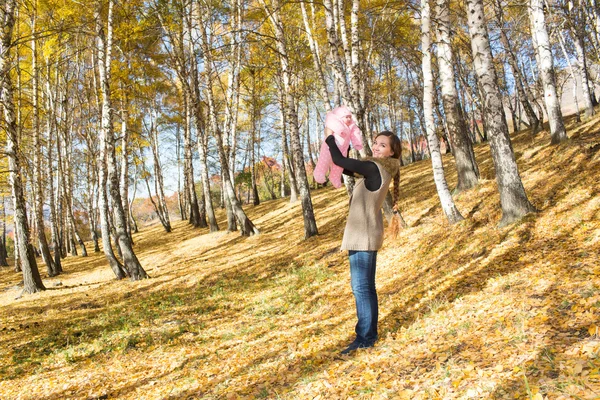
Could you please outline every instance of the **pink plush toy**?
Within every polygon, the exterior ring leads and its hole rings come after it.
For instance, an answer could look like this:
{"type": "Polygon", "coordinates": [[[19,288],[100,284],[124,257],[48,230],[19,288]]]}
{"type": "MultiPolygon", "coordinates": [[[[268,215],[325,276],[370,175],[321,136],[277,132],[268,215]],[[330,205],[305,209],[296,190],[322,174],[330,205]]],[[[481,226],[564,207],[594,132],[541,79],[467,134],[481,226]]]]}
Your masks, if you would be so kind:
{"type": "MultiPolygon", "coordinates": [[[[325,123],[325,127],[333,131],[333,135],[340,152],[345,155],[351,142],[354,148],[358,150],[362,149],[362,144],[361,131],[353,120],[351,111],[346,106],[340,106],[329,112],[326,116],[325,123]]],[[[321,146],[319,158],[313,173],[316,182],[323,183],[326,181],[326,174],[329,170],[329,179],[335,188],[340,188],[342,185],[342,178],[343,168],[333,164],[330,152],[327,144],[324,140],[321,146]]]]}

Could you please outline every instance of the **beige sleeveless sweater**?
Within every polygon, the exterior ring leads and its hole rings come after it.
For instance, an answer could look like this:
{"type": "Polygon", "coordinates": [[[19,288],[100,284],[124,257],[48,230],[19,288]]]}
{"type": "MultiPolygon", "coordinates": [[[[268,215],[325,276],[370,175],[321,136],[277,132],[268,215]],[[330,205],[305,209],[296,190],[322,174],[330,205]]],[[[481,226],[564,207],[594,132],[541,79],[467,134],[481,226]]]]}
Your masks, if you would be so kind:
{"type": "Polygon", "coordinates": [[[368,158],[367,161],[373,161],[379,169],[381,176],[382,183],[379,189],[373,192],[368,190],[365,186],[364,178],[357,179],[350,201],[349,213],[342,241],[341,250],[369,251],[375,251],[381,248],[383,241],[383,218],[381,209],[391,181],[393,176],[398,172],[399,166],[399,160],[391,158],[379,159],[381,158],[368,158]]]}

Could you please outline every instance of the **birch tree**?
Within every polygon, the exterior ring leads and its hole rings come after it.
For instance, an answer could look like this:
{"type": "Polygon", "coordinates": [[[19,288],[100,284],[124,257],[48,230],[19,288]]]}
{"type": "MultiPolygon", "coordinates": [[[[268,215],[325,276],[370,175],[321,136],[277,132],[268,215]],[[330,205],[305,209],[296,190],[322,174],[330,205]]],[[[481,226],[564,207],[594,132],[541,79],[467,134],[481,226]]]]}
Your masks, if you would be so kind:
{"type": "Polygon", "coordinates": [[[283,91],[285,98],[285,106],[284,108],[290,132],[291,149],[293,153],[294,171],[297,183],[302,206],[305,234],[305,238],[309,238],[318,234],[309,187],[309,184],[304,163],[304,157],[301,146],[296,100],[291,87],[290,64],[289,56],[284,29],[281,19],[280,13],[281,5],[279,0],[273,0],[271,6],[267,5],[266,0],[260,0],[274,30],[281,70],[283,91]]]}
{"type": "Polygon", "coordinates": [[[444,112],[446,119],[449,136],[453,146],[453,153],[458,177],[457,192],[469,189],[477,185],[479,177],[479,173],[472,145],[467,133],[467,126],[463,117],[456,88],[454,69],[454,56],[450,41],[449,0],[437,0],[436,5],[437,35],[438,33],[437,56],[444,112]]]}
{"type": "MultiPolygon", "coordinates": [[[[328,90],[327,89],[327,83],[319,49],[318,43],[314,36],[314,20],[308,16],[306,8],[306,1],[300,1],[300,5],[305,29],[305,34],[307,38],[312,55],[313,65],[318,78],[318,86],[319,94],[327,112],[331,110],[331,102],[328,90]]],[[[312,2],[311,7],[314,11],[314,6],[312,2]]]]}
{"type": "MultiPolygon", "coordinates": [[[[217,149],[221,166],[223,193],[239,226],[242,236],[258,235],[259,231],[245,213],[235,193],[230,167],[230,160],[228,156],[228,150],[225,146],[224,135],[219,125],[217,114],[215,96],[213,91],[215,79],[213,68],[212,50],[209,40],[209,31],[207,25],[207,20],[211,15],[207,5],[201,4],[196,10],[196,18],[200,32],[199,36],[204,58],[204,75],[207,81],[206,90],[206,97],[208,105],[209,123],[210,129],[217,141],[217,149]]],[[[233,29],[239,28],[241,23],[241,15],[236,15],[232,20],[233,29]]],[[[241,13],[241,2],[236,0],[233,7],[241,13]]],[[[224,119],[230,123],[236,120],[233,115],[229,115],[224,119]]],[[[226,123],[225,128],[233,129],[230,124],[226,123]]],[[[226,113],[232,112],[231,108],[227,107],[226,113]]],[[[234,47],[240,45],[239,43],[233,43],[234,47]]],[[[236,66],[230,66],[230,68],[236,68],[236,66]]]]}
{"type": "Polygon", "coordinates": [[[586,28],[590,26],[587,22],[587,13],[585,9],[585,5],[582,0],[572,1],[574,0],[568,0],[566,4],[566,20],[572,34],[574,47],[575,47],[577,59],[577,68],[580,79],[584,106],[584,115],[587,121],[594,115],[594,109],[592,99],[592,91],[588,79],[588,57],[586,51],[586,28]]]}
{"type": "Polygon", "coordinates": [[[33,174],[32,178],[34,202],[34,220],[36,228],[39,247],[43,260],[47,267],[48,275],[52,277],[58,274],[50,250],[46,236],[43,214],[44,194],[44,188],[42,182],[43,169],[42,160],[42,143],[40,121],[39,81],[38,58],[38,40],[36,31],[37,9],[35,3],[34,6],[31,26],[33,34],[33,38],[31,42],[32,54],[32,97],[33,119],[33,174]]]}
{"type": "Polygon", "coordinates": [[[449,223],[453,224],[464,219],[456,207],[447,184],[444,172],[438,137],[435,132],[433,102],[434,94],[434,89],[431,56],[431,16],[429,0],[421,0],[421,32],[422,60],[423,84],[423,106],[425,117],[425,125],[429,146],[435,184],[440,201],[444,212],[449,223]]]}
{"type": "MultiPolygon", "coordinates": [[[[107,172],[101,181],[108,181],[106,186],[102,185],[99,190],[105,191],[107,187],[109,192],[114,214],[114,226],[118,245],[123,257],[123,265],[132,281],[147,278],[148,276],[142,267],[133,250],[126,226],[126,221],[119,190],[119,177],[117,173],[117,164],[115,152],[115,143],[112,113],[113,109],[111,105],[110,88],[111,77],[110,70],[111,64],[113,11],[113,0],[109,0],[108,7],[107,27],[106,32],[102,21],[100,9],[96,10],[96,28],[98,59],[97,66],[99,73],[100,92],[102,97],[101,109],[102,123],[99,136],[101,152],[100,157],[106,162],[107,172]]],[[[100,166],[101,175],[105,174],[100,166]]]]}
{"type": "Polygon", "coordinates": [[[502,45],[508,57],[508,60],[515,83],[515,87],[517,91],[519,100],[525,112],[532,135],[534,135],[540,130],[540,121],[532,106],[532,101],[533,101],[531,92],[528,88],[520,68],[518,60],[516,56],[514,47],[512,45],[504,26],[504,18],[503,5],[500,0],[494,0],[493,4],[496,18],[500,26],[499,32],[502,45]]]}
{"type": "Polygon", "coordinates": [[[4,128],[6,132],[6,148],[5,153],[8,158],[9,176],[14,213],[16,246],[20,258],[21,269],[23,273],[24,293],[33,293],[46,289],[40,276],[33,249],[30,243],[30,235],[21,175],[22,162],[20,153],[13,95],[13,86],[11,74],[12,65],[11,50],[13,45],[12,36],[15,23],[16,0],[6,0],[0,4],[0,21],[1,25],[0,38],[0,101],[3,107],[4,121],[4,128]]]}
{"type": "Polygon", "coordinates": [[[557,144],[567,139],[567,136],[560,107],[560,100],[557,95],[555,75],[553,58],[544,15],[543,6],[543,0],[530,0],[528,9],[530,22],[530,26],[534,47],[539,65],[538,66],[543,88],[545,105],[547,110],[550,128],[551,140],[552,144],[557,144]]]}
{"type": "MultiPolygon", "coordinates": [[[[202,116],[197,114],[201,111],[200,106],[198,80],[194,48],[191,39],[191,13],[190,6],[178,1],[171,3],[157,2],[153,3],[155,13],[166,37],[164,41],[164,47],[174,67],[176,74],[185,117],[183,143],[184,163],[183,167],[184,175],[184,201],[189,207],[189,222],[195,227],[206,227],[206,221],[201,210],[195,188],[193,158],[192,125],[198,127],[202,116]]],[[[211,231],[217,225],[212,211],[212,203],[201,208],[207,210],[210,221],[211,231]]],[[[203,164],[203,169],[206,170],[205,158],[201,157],[203,164]]],[[[204,142],[202,136],[198,146],[204,142]]],[[[211,201],[209,196],[205,201],[211,201]]],[[[202,134],[201,130],[198,135],[202,134]]]]}
{"type": "MultiPolygon", "coordinates": [[[[153,172],[155,187],[155,191],[157,199],[155,204],[153,199],[148,180],[149,173],[146,169],[145,164],[143,166],[143,172],[147,187],[149,197],[156,210],[158,216],[164,229],[168,234],[172,230],[164,192],[163,173],[160,158],[159,145],[159,140],[156,111],[156,105],[153,105],[152,109],[149,114],[150,119],[149,126],[144,122],[149,140],[151,149],[153,166],[153,172]]],[[[143,160],[143,155],[141,157],[143,160]]]]}
{"type": "Polygon", "coordinates": [[[484,126],[486,127],[495,169],[502,211],[500,226],[505,226],[536,210],[528,199],[520,177],[510,139],[497,78],[493,63],[487,28],[484,16],[484,9],[482,0],[467,0],[466,4],[474,67],[482,94],[484,126]]]}

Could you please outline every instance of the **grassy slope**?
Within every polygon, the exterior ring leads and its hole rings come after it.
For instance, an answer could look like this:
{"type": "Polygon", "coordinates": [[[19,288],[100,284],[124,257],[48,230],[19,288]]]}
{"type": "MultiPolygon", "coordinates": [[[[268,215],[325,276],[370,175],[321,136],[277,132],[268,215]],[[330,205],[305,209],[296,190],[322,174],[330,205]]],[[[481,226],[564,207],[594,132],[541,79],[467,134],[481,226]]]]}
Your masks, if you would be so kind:
{"type": "MultiPolygon", "coordinates": [[[[167,235],[156,225],[135,236],[137,255],[153,279],[140,282],[115,281],[102,255],[65,259],[65,275],[43,280],[50,290],[16,300],[19,275],[4,269],[0,275],[0,398],[173,398],[382,398],[598,398],[600,394],[600,340],[594,329],[600,324],[600,182],[600,135],[598,118],[586,124],[570,127],[570,142],[550,147],[547,133],[532,140],[525,132],[513,139],[525,188],[539,213],[501,230],[495,226],[501,217],[488,145],[477,146],[477,156],[482,173],[481,186],[455,197],[459,209],[468,219],[452,227],[444,221],[432,180],[430,163],[425,160],[402,169],[402,212],[409,225],[394,244],[388,240],[379,255],[377,280],[380,300],[380,339],[376,347],[345,358],[336,355],[352,339],[355,320],[346,255],[338,252],[348,199],[343,190],[324,189],[312,193],[320,235],[304,241],[300,206],[280,199],[247,210],[263,234],[250,238],[192,229],[183,222],[175,223],[174,232],[167,235]]],[[[456,180],[450,157],[445,157],[451,187],[456,180]]]]}

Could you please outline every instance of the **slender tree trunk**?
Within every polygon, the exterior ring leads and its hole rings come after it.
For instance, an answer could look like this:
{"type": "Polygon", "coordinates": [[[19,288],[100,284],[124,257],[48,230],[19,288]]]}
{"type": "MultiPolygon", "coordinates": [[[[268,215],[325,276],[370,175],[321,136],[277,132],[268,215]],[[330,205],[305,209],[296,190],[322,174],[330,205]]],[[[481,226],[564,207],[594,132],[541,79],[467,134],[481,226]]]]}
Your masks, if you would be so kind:
{"type": "Polygon", "coordinates": [[[562,112],[560,108],[560,100],[557,95],[553,59],[544,16],[542,0],[530,0],[529,5],[529,15],[534,46],[539,62],[539,69],[544,91],[544,99],[548,115],[552,143],[557,144],[567,139],[566,130],[563,121],[562,112]]]}
{"type": "Polygon", "coordinates": [[[273,2],[274,10],[270,13],[264,0],[261,0],[262,5],[270,16],[271,23],[275,31],[276,41],[281,67],[282,80],[284,92],[286,99],[285,109],[290,131],[291,145],[293,153],[293,160],[295,164],[295,175],[297,182],[302,205],[305,233],[305,238],[309,238],[318,234],[309,187],[304,161],[304,157],[301,148],[301,143],[298,126],[298,116],[296,110],[296,101],[292,92],[289,65],[288,52],[284,30],[279,14],[280,7],[279,0],[273,2]]]}
{"type": "Polygon", "coordinates": [[[177,171],[177,196],[178,204],[180,215],[182,220],[186,220],[186,214],[184,204],[184,200],[181,195],[182,194],[181,185],[181,146],[180,127],[181,126],[177,125],[176,130],[176,149],[177,171]]]}
{"type": "Polygon", "coordinates": [[[327,111],[331,111],[331,101],[327,89],[327,83],[323,69],[317,41],[315,41],[313,34],[313,28],[306,11],[305,2],[300,0],[300,3],[306,34],[311,52],[312,53],[313,65],[318,77],[318,88],[321,99],[327,111]]]}
{"type": "Polygon", "coordinates": [[[158,211],[160,215],[161,222],[166,232],[171,232],[172,228],[171,227],[168,209],[164,192],[163,174],[160,159],[158,129],[156,121],[155,108],[151,112],[151,123],[149,131],[153,160],[155,182],[158,206],[158,211]]]}
{"type": "Polygon", "coordinates": [[[251,94],[251,109],[250,113],[251,123],[251,131],[248,140],[248,148],[250,156],[251,189],[254,207],[260,205],[260,200],[257,186],[256,171],[256,167],[255,146],[257,131],[257,120],[259,119],[257,107],[258,108],[256,92],[256,80],[255,71],[252,69],[251,76],[252,81],[251,94]]]}
{"type": "MultiPolygon", "coordinates": [[[[192,98],[194,116],[193,120],[195,124],[197,135],[197,146],[200,158],[201,167],[202,195],[202,204],[199,208],[200,214],[200,226],[203,227],[209,226],[210,232],[215,232],[219,230],[213,205],[210,189],[210,182],[208,160],[208,134],[205,129],[204,116],[202,108],[200,85],[196,60],[192,56],[191,63],[191,86],[190,91],[192,98]]],[[[191,17],[186,20],[189,21],[188,31],[190,46],[190,53],[195,53],[192,44],[191,34],[192,28],[191,17]]]]}
{"type": "Polygon", "coordinates": [[[29,228],[25,206],[25,200],[23,194],[23,185],[21,177],[21,161],[19,155],[18,130],[15,115],[12,83],[10,74],[11,66],[11,57],[10,52],[12,45],[12,35],[15,22],[15,10],[17,6],[15,0],[6,0],[0,7],[0,21],[2,21],[2,29],[0,33],[0,98],[4,111],[4,129],[6,133],[6,154],[9,166],[9,179],[14,210],[15,237],[18,241],[18,246],[24,282],[24,293],[34,293],[45,289],[37,265],[32,247],[29,242],[29,228]]]}
{"type": "Polygon", "coordinates": [[[2,236],[0,239],[0,266],[4,267],[8,267],[9,265],[7,260],[8,256],[6,244],[6,212],[5,199],[2,195],[2,236]]]}
{"type": "MultiPolygon", "coordinates": [[[[112,34],[112,16],[113,0],[109,0],[108,29],[106,33],[100,18],[101,12],[97,12],[97,32],[99,58],[98,63],[100,91],[102,98],[102,123],[100,134],[101,159],[106,161],[106,174],[100,165],[100,171],[103,176],[102,183],[107,180],[110,197],[112,201],[114,220],[114,226],[116,238],[123,257],[123,265],[132,281],[148,277],[138,260],[132,247],[126,229],[126,221],[119,190],[119,177],[116,169],[115,140],[113,132],[112,111],[110,95],[110,77],[112,34]]],[[[106,186],[102,184],[100,191],[106,193],[106,186]]],[[[103,233],[103,237],[106,236],[108,241],[109,235],[103,233]]]]}
{"type": "MultiPolygon", "coordinates": [[[[352,100],[350,90],[346,79],[344,62],[340,54],[340,41],[338,38],[336,27],[336,19],[337,9],[331,0],[324,0],[323,2],[325,14],[327,38],[328,40],[329,55],[330,59],[329,60],[335,80],[337,84],[337,88],[343,99],[353,110],[355,105],[351,103],[352,100]]],[[[339,105],[339,99],[335,100],[335,105],[339,105]]],[[[262,0],[263,7],[266,7],[264,0],[262,0]]],[[[274,9],[278,10],[277,5],[274,5],[274,9]]]]}
{"type": "Polygon", "coordinates": [[[97,197],[97,176],[95,172],[96,168],[92,159],[93,156],[90,155],[88,149],[87,161],[88,173],[87,171],[88,181],[87,185],[88,189],[88,194],[87,205],[89,226],[91,238],[94,244],[94,253],[100,252],[100,250],[97,229],[97,209],[95,206],[94,201],[97,197]]]}
{"type": "Polygon", "coordinates": [[[499,0],[495,0],[493,3],[497,20],[501,27],[501,29],[499,29],[501,42],[508,57],[508,62],[510,66],[515,83],[515,87],[524,110],[527,116],[532,135],[535,135],[538,131],[540,127],[540,121],[534,111],[530,101],[531,95],[526,93],[523,75],[518,65],[518,61],[514,52],[514,48],[511,44],[506,31],[503,26],[503,12],[501,3],[499,0]]]}
{"type": "Polygon", "coordinates": [[[191,126],[193,116],[192,115],[192,110],[193,106],[190,93],[186,93],[185,97],[186,123],[184,134],[184,150],[185,164],[184,169],[186,176],[187,191],[188,195],[190,209],[189,218],[189,222],[195,227],[200,227],[202,224],[200,214],[200,209],[196,192],[194,177],[193,159],[192,152],[193,150],[191,126]]]}
{"type": "Polygon", "coordinates": [[[574,45],[576,50],[578,71],[580,76],[584,105],[585,109],[584,115],[587,121],[594,115],[594,110],[590,87],[588,80],[587,65],[587,59],[585,49],[585,42],[582,34],[576,31],[574,41],[574,45]]]}
{"type": "Polygon", "coordinates": [[[239,94],[242,45],[240,31],[242,27],[242,9],[243,5],[242,0],[233,0],[231,3],[231,20],[232,24],[229,33],[229,40],[233,45],[231,53],[228,60],[229,66],[227,77],[228,83],[225,95],[225,116],[222,130],[227,158],[229,165],[231,184],[235,189],[235,171],[237,152],[238,131],[237,127],[239,104],[239,94]]]}
{"type": "MultiPolygon", "coordinates": [[[[129,183],[129,136],[128,121],[129,115],[127,109],[127,98],[121,103],[121,135],[120,139],[121,145],[121,159],[119,179],[119,187],[123,210],[128,210],[129,200],[128,201],[129,183]]],[[[128,211],[125,215],[127,221],[126,226],[127,233],[132,243],[133,241],[131,230],[131,225],[128,211]]]]}
{"type": "MultiPolygon", "coordinates": [[[[101,237],[103,245],[103,250],[109,264],[117,279],[121,279],[127,276],[128,274],[123,265],[117,259],[113,251],[111,240],[111,234],[109,218],[109,208],[106,190],[107,184],[106,161],[106,150],[103,136],[99,141],[99,153],[97,161],[98,189],[98,205],[101,224],[101,237]]],[[[104,129],[100,126],[100,133],[104,129]]],[[[100,114],[102,116],[102,108],[100,114]]]]}
{"type": "Polygon", "coordinates": [[[200,157],[201,167],[201,171],[202,187],[204,195],[205,206],[210,232],[215,232],[219,230],[219,228],[213,204],[211,192],[211,183],[209,174],[208,157],[208,135],[206,132],[202,132],[198,138],[198,149],[200,157]]]}
{"type": "Polygon", "coordinates": [[[13,234],[14,242],[14,270],[17,274],[22,272],[21,261],[21,257],[19,253],[19,248],[20,248],[17,230],[18,230],[18,226],[14,225],[14,236],[13,234]]]}
{"type": "Polygon", "coordinates": [[[477,165],[474,161],[474,156],[472,144],[468,136],[466,123],[462,117],[456,86],[454,70],[454,56],[452,51],[450,35],[449,0],[437,0],[436,8],[438,41],[437,50],[439,71],[444,112],[446,117],[448,133],[453,149],[453,153],[458,177],[457,192],[467,190],[477,185],[479,176],[479,171],[477,165]]]}
{"type": "MultiPolygon", "coordinates": [[[[285,181],[286,172],[287,168],[287,158],[284,146],[282,144],[282,162],[280,172],[280,197],[284,199],[287,195],[285,181]]],[[[286,143],[286,139],[282,132],[282,143],[286,143]]]]}
{"type": "Polygon", "coordinates": [[[305,128],[306,136],[306,145],[308,156],[308,161],[311,168],[314,172],[316,165],[313,155],[313,147],[311,142],[310,127],[310,109],[308,101],[308,97],[306,100],[306,130],[305,128]]]}
{"type": "Polygon", "coordinates": [[[67,254],[67,241],[65,237],[67,233],[65,220],[66,216],[64,210],[65,201],[62,194],[63,192],[63,186],[65,183],[63,168],[63,157],[61,140],[60,136],[60,132],[57,131],[56,144],[56,158],[57,156],[56,165],[56,188],[55,192],[58,229],[59,234],[60,254],[60,258],[66,258],[67,254]]]}
{"type": "Polygon", "coordinates": [[[472,47],[474,66],[483,96],[482,101],[484,109],[484,124],[489,135],[492,158],[496,171],[496,175],[502,210],[501,227],[509,224],[536,210],[528,200],[520,177],[511,144],[496,75],[492,60],[492,56],[484,14],[483,0],[467,0],[467,6],[468,24],[472,47]]]}
{"type": "MultiPolygon", "coordinates": [[[[279,97],[280,101],[280,107],[282,130],[282,148],[284,161],[283,165],[284,169],[288,174],[290,190],[290,203],[295,203],[298,199],[298,187],[294,170],[293,155],[289,152],[288,138],[289,126],[287,122],[288,121],[285,109],[285,98],[282,90],[279,97]]],[[[282,179],[285,175],[285,172],[282,176],[282,179]]],[[[281,196],[285,198],[285,195],[281,196]]]]}
{"type": "MultiPolygon", "coordinates": [[[[67,227],[70,232],[69,236],[71,245],[71,251],[73,255],[77,255],[76,241],[81,248],[83,258],[88,256],[86,247],[77,229],[73,209],[73,175],[71,165],[72,165],[71,154],[73,154],[71,147],[72,145],[70,141],[71,133],[68,129],[64,132],[63,155],[63,160],[65,161],[64,172],[65,185],[63,185],[63,198],[66,205],[66,215],[67,227]]],[[[66,92],[65,94],[64,109],[66,109],[66,92]]],[[[70,124],[66,123],[66,127],[70,124]]],[[[67,121],[66,117],[64,120],[67,121]]]]}
{"type": "Polygon", "coordinates": [[[134,234],[139,232],[139,228],[138,227],[137,222],[133,213],[133,205],[136,198],[137,190],[138,179],[139,175],[138,171],[139,171],[137,166],[136,165],[136,170],[134,178],[134,189],[132,195],[131,201],[129,201],[128,206],[129,219],[131,223],[132,227],[131,228],[134,234]]]}
{"type": "Polygon", "coordinates": [[[421,27],[422,57],[423,83],[424,92],[423,105],[425,116],[425,122],[431,157],[434,179],[442,207],[447,218],[451,225],[464,219],[456,207],[453,200],[446,181],[439,145],[439,141],[435,133],[433,104],[434,88],[431,57],[430,6],[428,0],[421,0],[421,27]]]}
{"type": "MultiPolygon", "coordinates": [[[[53,148],[55,128],[53,122],[55,115],[55,110],[49,78],[46,82],[46,106],[47,110],[46,127],[48,138],[48,144],[47,153],[48,161],[46,173],[48,181],[48,187],[50,214],[50,222],[51,240],[54,253],[54,274],[56,275],[62,272],[61,255],[61,247],[59,229],[59,218],[56,204],[58,200],[59,191],[55,189],[54,169],[53,168],[54,159],[53,148]]],[[[46,67],[48,78],[50,75],[50,69],[48,61],[46,67]]],[[[58,88],[58,81],[56,85],[58,88]]],[[[58,137],[55,139],[58,141],[58,137]]]]}
{"type": "MultiPolygon", "coordinates": [[[[47,240],[45,232],[45,227],[43,215],[44,193],[44,188],[42,184],[42,148],[39,109],[39,78],[38,63],[37,38],[34,37],[31,43],[32,47],[32,97],[33,119],[33,163],[32,190],[34,198],[34,224],[36,228],[38,242],[43,260],[47,267],[48,276],[56,276],[57,273],[47,240]]],[[[34,8],[32,20],[32,31],[36,32],[36,16],[37,10],[34,2],[34,8]]]]}
{"type": "Polygon", "coordinates": [[[240,228],[240,231],[243,236],[258,235],[259,231],[245,213],[239,201],[236,196],[230,169],[229,166],[228,151],[225,147],[223,136],[217,120],[216,108],[213,90],[213,85],[212,54],[207,31],[207,27],[204,19],[209,11],[198,7],[197,10],[197,18],[200,28],[200,40],[205,59],[205,74],[207,81],[207,87],[206,91],[209,113],[210,128],[214,135],[217,141],[217,149],[221,166],[223,190],[226,206],[230,205],[233,214],[240,228]]]}
{"type": "Polygon", "coordinates": [[[558,38],[561,49],[564,57],[567,62],[569,73],[571,77],[572,83],[572,93],[576,111],[576,121],[581,122],[580,110],[579,103],[578,84],[575,72],[575,69],[572,64],[568,53],[566,49],[563,36],[561,32],[558,32],[558,38]]]}

